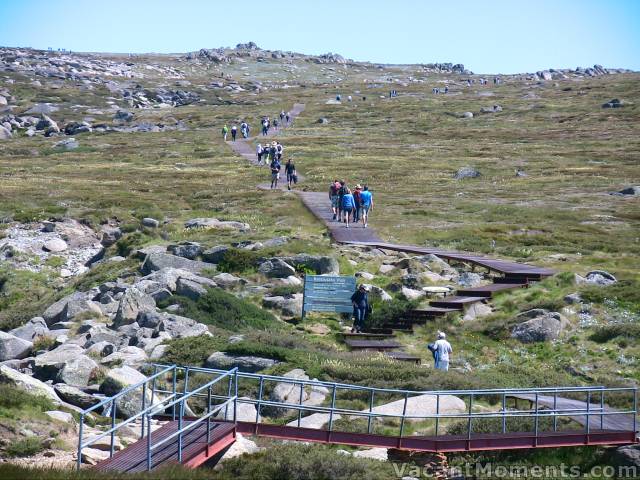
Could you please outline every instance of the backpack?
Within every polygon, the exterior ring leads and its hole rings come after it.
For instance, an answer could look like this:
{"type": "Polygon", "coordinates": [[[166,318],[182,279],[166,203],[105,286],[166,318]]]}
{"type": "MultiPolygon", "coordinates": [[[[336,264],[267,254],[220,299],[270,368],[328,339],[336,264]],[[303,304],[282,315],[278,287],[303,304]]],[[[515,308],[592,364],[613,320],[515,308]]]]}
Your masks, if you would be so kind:
{"type": "Polygon", "coordinates": [[[431,343],[427,345],[427,347],[431,352],[433,357],[435,361],[438,361],[438,349],[434,343],[431,343]]]}

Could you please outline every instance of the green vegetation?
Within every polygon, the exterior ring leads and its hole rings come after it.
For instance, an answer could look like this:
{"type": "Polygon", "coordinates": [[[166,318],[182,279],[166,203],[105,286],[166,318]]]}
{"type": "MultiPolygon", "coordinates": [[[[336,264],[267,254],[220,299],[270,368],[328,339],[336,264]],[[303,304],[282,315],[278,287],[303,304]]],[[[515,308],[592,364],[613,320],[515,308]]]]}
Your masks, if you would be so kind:
{"type": "Polygon", "coordinates": [[[255,252],[247,250],[233,248],[228,250],[224,253],[222,261],[218,265],[218,269],[225,272],[241,274],[255,269],[256,268],[259,255],[255,252]]]}
{"type": "Polygon", "coordinates": [[[231,330],[242,329],[240,330],[253,329],[261,330],[270,329],[280,329],[285,327],[271,313],[220,289],[209,289],[205,295],[194,301],[184,298],[179,299],[185,316],[206,324],[231,330]]]}
{"type": "Polygon", "coordinates": [[[48,399],[44,397],[32,395],[4,384],[0,384],[0,418],[7,418],[18,419],[23,416],[30,415],[38,415],[46,411],[55,409],[55,405],[48,399]]]}
{"type": "Polygon", "coordinates": [[[44,450],[43,442],[41,438],[37,436],[29,436],[11,443],[6,449],[6,455],[9,457],[27,457],[38,453],[44,450]]]}

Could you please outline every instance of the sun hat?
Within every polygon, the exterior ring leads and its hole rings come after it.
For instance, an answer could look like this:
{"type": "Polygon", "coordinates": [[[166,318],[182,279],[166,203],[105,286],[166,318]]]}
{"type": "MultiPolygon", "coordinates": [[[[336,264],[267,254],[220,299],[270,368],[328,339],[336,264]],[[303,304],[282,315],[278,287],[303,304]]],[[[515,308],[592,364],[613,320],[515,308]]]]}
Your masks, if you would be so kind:
{"type": "Polygon", "coordinates": [[[446,334],[443,332],[438,332],[438,338],[440,339],[444,339],[446,338],[446,334]]]}
{"type": "Polygon", "coordinates": [[[361,185],[359,184],[358,184],[354,187],[357,189],[362,189],[361,185]]]}

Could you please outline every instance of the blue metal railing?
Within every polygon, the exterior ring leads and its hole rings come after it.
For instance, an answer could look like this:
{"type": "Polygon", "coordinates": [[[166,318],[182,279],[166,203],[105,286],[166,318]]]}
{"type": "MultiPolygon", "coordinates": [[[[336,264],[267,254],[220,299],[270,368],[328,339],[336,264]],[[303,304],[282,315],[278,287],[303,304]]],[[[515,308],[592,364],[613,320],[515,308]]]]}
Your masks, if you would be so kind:
{"type": "Polygon", "coordinates": [[[440,433],[443,421],[459,420],[466,423],[467,439],[471,440],[475,422],[497,418],[501,424],[496,433],[506,434],[508,419],[531,419],[535,442],[541,431],[559,431],[558,420],[568,418],[583,424],[586,435],[591,432],[593,419],[599,419],[599,428],[604,431],[608,418],[623,418],[624,431],[637,432],[637,387],[560,387],[422,391],[381,388],[241,372],[236,368],[229,370],[154,364],[152,375],[143,381],[124,389],[116,395],[82,412],[81,417],[78,447],[78,469],[83,450],[107,435],[111,436],[111,456],[113,456],[115,431],[138,419],[141,419],[141,437],[147,439],[147,469],[152,469],[152,457],[159,447],[178,438],[178,462],[182,461],[184,436],[204,422],[206,426],[207,446],[210,440],[211,418],[224,410],[224,419],[228,420],[232,409],[232,421],[237,422],[238,403],[254,405],[256,409],[255,424],[265,423],[262,413],[267,408],[296,412],[296,420],[291,421],[300,428],[304,412],[325,415],[328,433],[334,431],[336,419],[340,416],[366,419],[366,433],[372,433],[377,420],[388,419],[397,422],[399,440],[406,437],[406,421],[432,421],[435,425],[435,436],[440,433]],[[111,428],[83,443],[84,418],[104,406],[110,406],[111,428]],[[173,419],[178,421],[178,430],[154,444],[152,440],[151,417],[170,411],[173,419]],[[140,411],[116,425],[116,412],[118,400],[137,391],[142,394],[140,411]],[[409,410],[409,403],[413,396],[428,395],[435,397],[435,412],[417,415],[409,410]],[[270,383],[291,385],[297,397],[294,401],[281,401],[266,395],[270,383]],[[325,404],[317,405],[305,404],[304,389],[315,387],[327,389],[325,404]],[[338,399],[355,395],[368,399],[368,409],[360,410],[338,406],[338,399]],[[632,407],[623,410],[613,410],[606,406],[606,398],[616,394],[626,395],[627,404],[632,407]],[[386,413],[375,411],[376,403],[388,403],[390,397],[402,402],[401,413],[386,413]],[[464,408],[457,411],[443,410],[443,398],[454,395],[464,400],[464,408]],[[191,415],[187,401],[207,399],[202,412],[185,422],[185,414],[191,415]],[[520,397],[530,402],[530,409],[509,408],[507,399],[520,397]],[[199,374],[198,382],[208,375],[205,383],[190,389],[194,374],[199,374]],[[246,384],[243,391],[255,393],[239,398],[239,389],[242,382],[246,384]],[[213,388],[217,385],[219,391],[227,379],[226,393],[214,393],[213,388]],[[586,402],[575,400],[568,405],[566,396],[585,398],[586,402]],[[539,423],[543,419],[551,419],[553,425],[539,423]],[[177,384],[178,377],[184,382],[179,392],[177,384]]]}

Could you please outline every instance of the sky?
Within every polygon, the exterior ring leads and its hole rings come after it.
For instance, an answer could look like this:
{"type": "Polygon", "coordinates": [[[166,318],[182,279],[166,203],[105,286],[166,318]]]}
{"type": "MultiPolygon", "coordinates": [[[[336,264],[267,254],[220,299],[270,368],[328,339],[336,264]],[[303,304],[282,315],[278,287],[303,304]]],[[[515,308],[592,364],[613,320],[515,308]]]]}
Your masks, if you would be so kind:
{"type": "Polygon", "coordinates": [[[111,0],[102,2],[70,0],[0,0],[0,45],[42,48],[64,48],[77,51],[133,53],[171,53],[192,51],[254,41],[262,48],[313,54],[334,52],[355,60],[397,64],[443,62],[463,63],[467,68],[480,73],[520,73],[552,68],[587,67],[597,63],[607,67],[640,69],[640,0],[391,0],[173,0],[111,0]]]}

